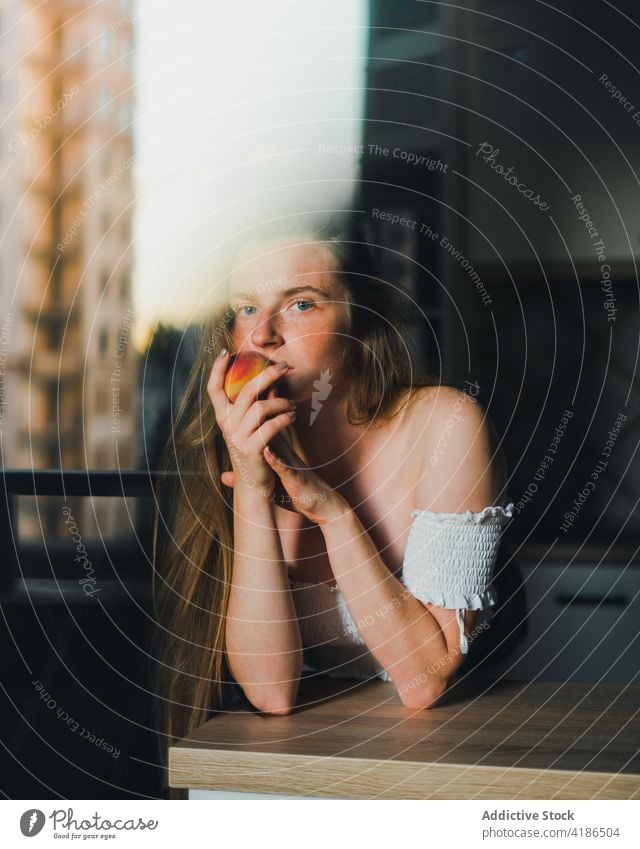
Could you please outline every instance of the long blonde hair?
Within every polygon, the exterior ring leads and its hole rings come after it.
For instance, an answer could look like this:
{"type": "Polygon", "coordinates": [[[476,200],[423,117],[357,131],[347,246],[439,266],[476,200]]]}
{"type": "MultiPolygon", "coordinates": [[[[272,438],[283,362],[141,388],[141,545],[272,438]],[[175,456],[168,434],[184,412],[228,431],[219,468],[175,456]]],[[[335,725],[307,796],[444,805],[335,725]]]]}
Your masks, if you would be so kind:
{"type": "MultiPolygon", "coordinates": [[[[225,657],[225,623],[233,566],[233,501],[223,492],[219,475],[233,467],[205,388],[215,357],[222,347],[233,350],[233,314],[226,302],[201,328],[200,345],[158,467],[166,474],[159,479],[153,535],[153,599],[156,622],[153,641],[157,661],[154,673],[156,724],[160,732],[160,756],[164,775],[163,796],[183,799],[187,792],[168,787],[166,769],[168,747],[227,706],[232,678],[225,657]]],[[[353,220],[332,221],[322,229],[301,235],[299,244],[324,243],[331,249],[336,272],[348,290],[351,309],[351,344],[346,363],[353,380],[347,414],[351,424],[363,424],[392,417],[401,393],[411,387],[439,385],[435,373],[418,366],[408,326],[415,316],[400,292],[379,277],[366,240],[353,229],[353,220]]]]}

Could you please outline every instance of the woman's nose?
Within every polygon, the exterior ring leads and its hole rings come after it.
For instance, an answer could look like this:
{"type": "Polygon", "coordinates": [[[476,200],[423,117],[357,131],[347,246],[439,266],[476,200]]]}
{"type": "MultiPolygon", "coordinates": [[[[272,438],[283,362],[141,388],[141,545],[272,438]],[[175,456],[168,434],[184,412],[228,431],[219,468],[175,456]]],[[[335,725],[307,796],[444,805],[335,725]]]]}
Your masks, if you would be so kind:
{"type": "Polygon", "coordinates": [[[259,346],[264,346],[274,343],[281,344],[281,336],[278,328],[279,324],[279,313],[271,314],[265,311],[259,319],[251,333],[251,340],[254,345],[259,346]]]}

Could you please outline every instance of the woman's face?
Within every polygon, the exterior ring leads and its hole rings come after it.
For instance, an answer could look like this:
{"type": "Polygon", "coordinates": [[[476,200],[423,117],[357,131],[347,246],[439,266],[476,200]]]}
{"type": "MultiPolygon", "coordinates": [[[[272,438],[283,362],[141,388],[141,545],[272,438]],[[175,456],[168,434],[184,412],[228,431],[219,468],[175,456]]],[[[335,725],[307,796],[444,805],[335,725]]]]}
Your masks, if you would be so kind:
{"type": "Polygon", "coordinates": [[[274,361],[285,360],[293,370],[277,381],[278,394],[301,401],[312,399],[314,381],[320,380],[333,388],[345,380],[342,351],[348,346],[350,321],[347,289],[334,272],[334,260],[327,246],[310,244],[302,245],[284,241],[254,243],[244,248],[237,257],[231,277],[229,302],[234,313],[233,338],[235,351],[257,351],[274,361]]]}

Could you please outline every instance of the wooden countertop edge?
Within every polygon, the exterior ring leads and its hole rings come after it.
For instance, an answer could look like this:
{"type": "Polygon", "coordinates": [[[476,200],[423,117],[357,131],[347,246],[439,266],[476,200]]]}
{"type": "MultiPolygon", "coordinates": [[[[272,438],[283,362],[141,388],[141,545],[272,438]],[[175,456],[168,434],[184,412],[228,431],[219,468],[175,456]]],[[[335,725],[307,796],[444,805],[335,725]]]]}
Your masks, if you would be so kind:
{"type": "Polygon", "coordinates": [[[178,747],[169,748],[169,783],[170,787],[279,794],[349,799],[381,798],[386,799],[516,799],[627,799],[640,798],[640,775],[599,772],[436,763],[405,761],[376,761],[368,759],[244,752],[178,747]]]}

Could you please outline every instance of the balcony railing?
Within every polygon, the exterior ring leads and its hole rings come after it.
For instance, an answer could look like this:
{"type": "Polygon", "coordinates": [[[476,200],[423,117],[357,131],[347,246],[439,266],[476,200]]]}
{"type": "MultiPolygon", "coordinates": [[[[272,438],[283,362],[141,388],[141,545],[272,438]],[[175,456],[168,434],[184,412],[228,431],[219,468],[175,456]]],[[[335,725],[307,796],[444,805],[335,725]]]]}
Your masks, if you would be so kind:
{"type": "Polygon", "coordinates": [[[127,498],[132,497],[154,497],[155,486],[159,478],[171,474],[144,470],[108,471],[86,470],[28,470],[21,469],[1,471],[0,508],[0,544],[3,555],[3,567],[0,571],[0,592],[10,592],[21,578],[20,557],[20,547],[16,518],[16,496],[103,497],[127,498]]]}

